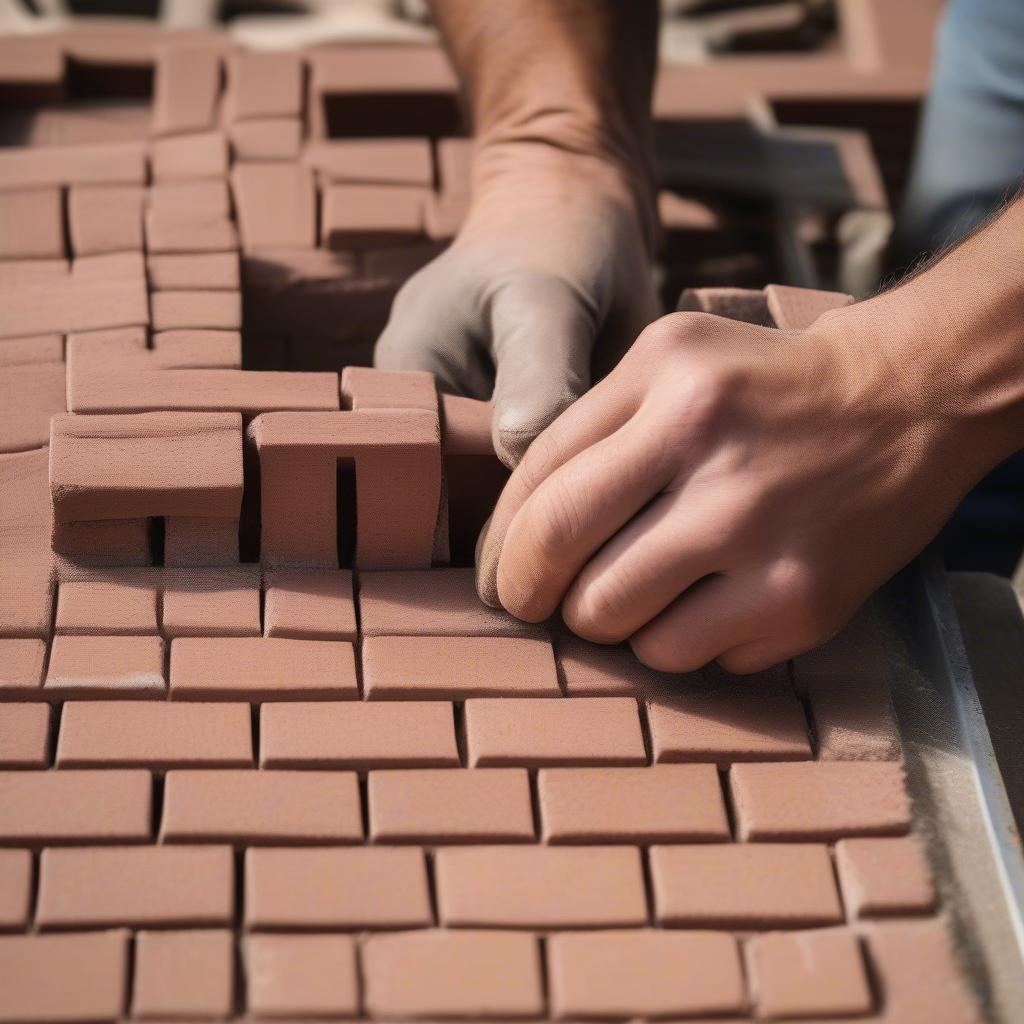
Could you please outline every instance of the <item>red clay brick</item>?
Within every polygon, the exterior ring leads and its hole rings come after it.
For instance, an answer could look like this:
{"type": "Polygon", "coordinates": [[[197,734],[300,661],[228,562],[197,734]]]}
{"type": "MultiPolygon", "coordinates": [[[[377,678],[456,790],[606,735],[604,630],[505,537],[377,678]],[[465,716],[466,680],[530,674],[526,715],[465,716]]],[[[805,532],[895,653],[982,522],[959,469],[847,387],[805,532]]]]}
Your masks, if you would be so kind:
{"type": "MultiPolygon", "coordinates": [[[[164,522],[164,565],[172,567],[198,567],[237,566],[239,561],[239,518],[181,517],[165,517],[164,522]]],[[[214,600],[216,610],[211,609],[211,618],[221,618],[221,604],[226,601],[225,615],[228,627],[236,634],[240,628],[249,633],[254,618],[256,623],[255,635],[259,635],[258,601],[253,615],[251,595],[231,584],[222,590],[215,586],[203,585],[212,574],[203,572],[202,578],[190,581],[191,592],[204,600],[214,600]]],[[[206,635],[214,635],[211,629],[206,635]]]]}
{"type": "Polygon", "coordinates": [[[160,331],[153,334],[153,359],[159,366],[169,368],[204,368],[237,369],[241,368],[241,332],[198,329],[199,330],[183,330],[160,331]]]}
{"type": "Polygon", "coordinates": [[[439,918],[447,926],[551,928],[639,926],[648,921],[640,850],[626,846],[563,848],[540,846],[485,846],[439,849],[435,854],[435,878],[439,918]]]}
{"type": "Polygon", "coordinates": [[[825,312],[842,307],[853,301],[852,296],[843,293],[770,284],[763,288],[769,312],[778,328],[784,330],[802,330],[807,328],[825,312]]]}
{"type": "Polygon", "coordinates": [[[631,842],[729,840],[730,832],[717,771],[713,765],[658,765],[641,768],[564,768],[542,769],[538,774],[538,793],[545,841],[554,843],[631,842]]]}
{"type": "Polygon", "coordinates": [[[218,841],[238,843],[360,842],[363,836],[359,789],[355,773],[331,772],[215,769],[211,770],[174,770],[167,772],[160,839],[166,842],[218,841]]]}
{"type": "Polygon", "coordinates": [[[854,838],[842,840],[836,844],[836,863],[845,905],[854,917],[928,912],[934,909],[936,898],[930,869],[920,840],[912,836],[889,838],[854,838]]]}
{"type": "Polygon", "coordinates": [[[70,189],[68,203],[69,230],[72,249],[76,256],[104,254],[127,251],[141,251],[143,247],[143,215],[144,189],[139,186],[77,186],[70,189]]]}
{"type": "Polygon", "coordinates": [[[359,1013],[359,984],[356,961],[356,941],[350,935],[250,935],[245,940],[246,973],[248,981],[248,1010],[256,1018],[299,1017],[354,1017],[359,1013]]]}
{"type": "Polygon", "coordinates": [[[524,769],[426,769],[370,771],[368,779],[370,832],[373,841],[391,843],[459,843],[463,842],[532,840],[535,836],[528,775],[524,769]]]}
{"type": "Polygon", "coordinates": [[[876,984],[880,992],[886,1020],[909,1024],[924,1022],[931,1024],[981,1024],[982,1016],[961,971],[944,918],[919,922],[881,923],[868,926],[865,931],[868,954],[876,984]]]}
{"type": "Polygon", "coordinates": [[[151,779],[148,772],[135,770],[113,771],[20,771],[0,772],[0,839],[35,844],[71,841],[92,842],[144,841],[150,837],[151,779]]]}
{"type": "Polygon", "coordinates": [[[655,761],[709,761],[713,762],[793,760],[808,759],[812,756],[806,721],[801,704],[789,689],[772,685],[764,687],[756,683],[739,683],[712,690],[680,692],[670,696],[662,695],[646,704],[655,761]]]}
{"type": "Polygon", "coordinates": [[[626,697],[597,697],[557,700],[526,698],[475,698],[465,701],[465,723],[469,764],[474,767],[508,765],[536,766],[553,765],[640,765],[647,761],[636,701],[626,697]]]}
{"type": "Polygon", "coordinates": [[[23,849],[16,850],[0,849],[0,930],[24,930],[28,928],[33,882],[33,869],[31,852],[23,849]]]}
{"type": "Polygon", "coordinates": [[[155,290],[192,290],[196,289],[236,291],[240,288],[239,260],[236,252],[206,252],[151,254],[147,256],[147,273],[151,287],[155,290]]]}
{"type": "Polygon", "coordinates": [[[340,381],[341,392],[344,408],[353,410],[381,408],[402,409],[419,409],[437,413],[439,406],[438,393],[433,374],[423,371],[386,371],[368,367],[348,366],[342,370],[340,381]]]}
{"type": "Polygon", "coordinates": [[[66,407],[65,368],[63,362],[27,364],[0,366],[0,452],[17,452],[44,446],[49,439],[49,420],[53,415],[63,413],[66,407]]]}
{"type": "Polygon", "coordinates": [[[62,199],[60,190],[55,188],[37,188],[0,193],[0,259],[37,259],[64,257],[64,244],[62,199]]]}
{"type": "Polygon", "coordinates": [[[764,934],[752,937],[747,947],[759,1017],[769,1019],[865,1015],[872,1009],[872,999],[858,938],[850,931],[845,929],[821,929],[812,931],[764,934]]]}
{"type": "Polygon", "coordinates": [[[490,403],[461,396],[440,394],[443,425],[443,448],[446,456],[466,455],[473,456],[494,456],[491,434],[492,410],[490,403]]]}
{"type": "Polygon", "coordinates": [[[114,519],[55,524],[52,533],[52,548],[65,565],[77,570],[84,566],[142,567],[152,565],[148,520],[143,517],[119,520],[114,519]]]}
{"type": "Polygon", "coordinates": [[[311,568],[336,568],[338,564],[337,537],[337,480],[339,459],[351,459],[355,464],[357,537],[354,561],[358,569],[389,569],[404,566],[429,567],[432,559],[440,499],[442,471],[438,417],[423,410],[367,410],[320,414],[275,413],[257,417],[247,433],[259,450],[261,482],[261,558],[265,565],[311,568]],[[293,529],[298,520],[306,524],[303,532],[293,529]]]}
{"type": "Polygon", "coordinates": [[[253,762],[253,751],[250,707],[245,703],[203,704],[191,703],[79,702],[71,701],[63,706],[56,760],[58,767],[97,766],[143,766],[155,768],[248,766],[253,762]]]}
{"type": "Polygon", "coordinates": [[[53,639],[44,690],[47,695],[56,698],[84,697],[121,699],[135,697],[161,697],[167,692],[163,673],[164,643],[158,636],[92,636],[58,635],[53,639]]]}
{"type": "Polygon", "coordinates": [[[730,770],[730,786],[736,811],[740,839],[835,839],[843,836],[901,834],[910,827],[911,807],[905,786],[902,765],[886,762],[809,762],[798,764],[737,764],[730,770]]]}
{"type": "Polygon", "coordinates": [[[423,851],[413,848],[353,847],[349,848],[303,849],[252,848],[246,852],[245,875],[245,919],[247,928],[259,930],[287,928],[336,929],[423,927],[433,923],[423,851]]]}
{"type": "Polygon", "coordinates": [[[269,637],[315,640],[356,640],[356,624],[352,574],[349,570],[279,570],[267,574],[264,604],[264,634],[269,637]]]}
{"type": "Polygon", "coordinates": [[[366,1009],[371,1016],[384,1019],[407,1018],[445,1019],[454,1018],[510,1018],[535,1017],[544,1014],[544,999],[537,939],[529,934],[486,931],[462,931],[429,930],[392,935],[372,935],[363,942],[362,957],[366,1009]]]}
{"type": "Polygon", "coordinates": [[[287,767],[356,768],[446,767],[459,765],[452,705],[441,701],[417,702],[266,703],[261,706],[260,730],[261,736],[260,763],[262,768],[287,767]]]}
{"type": "Polygon", "coordinates": [[[0,638],[0,697],[16,697],[37,696],[41,694],[43,672],[46,655],[46,643],[38,639],[12,639],[0,638]]]}
{"type": "Polygon", "coordinates": [[[33,703],[0,704],[0,767],[13,768],[46,768],[49,759],[48,746],[50,723],[50,710],[47,704],[33,703]]]}
{"type": "Polygon", "coordinates": [[[216,218],[229,218],[231,214],[231,199],[228,184],[223,178],[214,177],[203,180],[168,181],[152,183],[148,192],[149,208],[170,222],[176,222],[192,225],[216,218]]]}
{"type": "Polygon", "coordinates": [[[41,928],[81,927],[104,927],[109,925],[190,927],[231,926],[233,916],[234,896],[233,858],[230,846],[141,846],[137,847],[105,847],[49,848],[41,854],[37,921],[41,928]]]}
{"type": "Polygon", "coordinates": [[[327,186],[323,192],[321,239],[324,248],[343,249],[405,244],[424,235],[424,207],[429,191],[423,187],[384,184],[341,184],[327,186]]]}
{"type": "Polygon", "coordinates": [[[171,645],[170,688],[172,699],[192,699],[215,700],[236,698],[249,699],[335,700],[358,698],[358,690],[352,644],[341,641],[313,641],[255,637],[206,639],[192,638],[174,640],[171,645]]]}
{"type": "Polygon", "coordinates": [[[109,580],[87,581],[69,581],[61,583],[58,592],[56,627],[58,634],[96,634],[116,635],[157,634],[157,592],[155,587],[140,579],[136,581],[109,580]]]}
{"type": "Polygon", "coordinates": [[[154,181],[158,183],[199,179],[225,176],[228,171],[228,145],[225,137],[219,130],[186,135],[155,139],[150,142],[150,162],[154,181]]]}
{"type": "Polygon", "coordinates": [[[157,135],[175,135],[213,128],[221,81],[221,63],[219,51],[211,46],[178,44],[163,48],[158,55],[155,68],[152,130],[157,135]]]}
{"type": "Polygon", "coordinates": [[[609,1018],[671,1018],[701,1014],[742,1013],[746,1008],[745,984],[736,939],[730,934],[710,932],[683,933],[644,929],[554,934],[547,938],[547,954],[553,1016],[560,1020],[591,1020],[609,1018]]]}
{"type": "Polygon", "coordinates": [[[60,362],[63,358],[63,338],[58,333],[0,340],[0,366],[17,365],[28,363],[49,363],[60,362]]]}
{"type": "MultiPolygon", "coordinates": [[[[193,413],[174,412],[134,415],[55,416],[51,436],[50,479],[57,523],[156,516],[238,516],[243,491],[241,417],[238,413],[193,413]]],[[[218,371],[177,371],[198,374],[218,371]]],[[[158,376],[176,371],[158,371],[158,376]]]]}
{"type": "Polygon", "coordinates": [[[470,568],[446,568],[427,571],[395,571],[384,573],[360,572],[359,606],[362,632],[365,637],[410,635],[423,636],[526,636],[541,637],[545,635],[541,628],[514,618],[502,610],[493,609],[483,604],[476,593],[474,569],[470,568]]]}
{"type": "Polygon", "coordinates": [[[316,244],[316,193],[311,172],[297,163],[254,163],[235,164],[231,176],[243,249],[249,251],[272,248],[310,248],[316,244]]]}
{"type": "MultiPolygon", "coordinates": [[[[151,287],[156,291],[172,289],[203,289],[220,292],[238,289],[237,251],[239,243],[237,228],[225,213],[216,213],[207,209],[191,210],[183,215],[166,204],[147,209],[144,220],[147,252],[160,258],[214,256],[228,256],[236,266],[232,274],[236,279],[234,285],[229,288],[225,283],[225,270],[221,268],[211,283],[201,279],[193,284],[150,280],[151,287]]],[[[210,182],[186,183],[207,186],[210,182]]]]}
{"type": "Polygon", "coordinates": [[[649,851],[657,920],[664,925],[741,928],[795,927],[837,923],[843,919],[827,846],[814,844],[762,844],[748,843],[706,846],[655,846],[649,851]]]}
{"type": "Polygon", "coordinates": [[[241,326],[241,296],[239,292],[229,291],[164,291],[151,293],[152,326],[155,331],[177,329],[207,329],[238,330],[241,326]]]}
{"type": "Polygon", "coordinates": [[[283,52],[237,52],[230,55],[227,66],[228,86],[225,105],[228,117],[232,120],[273,117],[298,117],[302,110],[303,65],[299,54],[283,52]]]}
{"type": "Polygon", "coordinates": [[[821,760],[836,761],[898,761],[902,754],[900,737],[887,692],[869,686],[862,689],[852,688],[845,690],[812,690],[809,695],[811,714],[817,739],[818,756],[821,760]]]}
{"type": "MultiPolygon", "coordinates": [[[[213,570],[199,574],[192,574],[164,588],[162,610],[162,631],[167,638],[194,637],[259,637],[261,633],[260,612],[260,592],[258,580],[246,582],[236,573],[219,573],[213,570]]],[[[237,520],[234,527],[237,539],[237,520]]]]}
{"type": "Polygon", "coordinates": [[[129,970],[129,933],[119,930],[78,934],[0,936],[0,988],[3,992],[0,1020],[7,1022],[59,1022],[116,1021],[124,1014],[129,970]]]}
{"type": "Polygon", "coordinates": [[[418,186],[431,189],[433,182],[433,168],[429,140],[422,138],[353,138],[310,141],[303,153],[303,163],[316,171],[323,181],[389,185],[418,186]]]}
{"type": "Polygon", "coordinates": [[[179,931],[140,931],[135,938],[134,981],[132,989],[132,1015],[137,1018],[150,1019],[226,1018],[231,1015],[234,999],[234,936],[230,930],[211,929],[179,931]]]}
{"type": "Polygon", "coordinates": [[[568,696],[653,696],[668,690],[675,690],[695,678],[657,672],[640,663],[628,647],[615,647],[590,643],[575,637],[557,636],[555,640],[555,656],[563,686],[568,696]]]}
{"type": "Polygon", "coordinates": [[[561,696],[550,642],[541,639],[473,637],[368,637],[363,644],[363,676],[366,695],[370,699],[446,698],[459,700],[482,696],[561,696]]]}
{"type": "Polygon", "coordinates": [[[266,118],[233,123],[228,126],[227,133],[236,161],[295,161],[301,151],[303,124],[298,118],[266,118]]]}

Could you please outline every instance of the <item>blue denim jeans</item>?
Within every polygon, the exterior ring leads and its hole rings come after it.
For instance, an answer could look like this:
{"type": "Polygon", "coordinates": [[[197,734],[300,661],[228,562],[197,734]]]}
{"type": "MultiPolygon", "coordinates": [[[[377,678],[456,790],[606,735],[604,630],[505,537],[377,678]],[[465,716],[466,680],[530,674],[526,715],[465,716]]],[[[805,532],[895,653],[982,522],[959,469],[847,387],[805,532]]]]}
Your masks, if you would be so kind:
{"type": "MultiPolygon", "coordinates": [[[[976,226],[1017,190],[1024,179],[1024,0],[950,0],[938,37],[932,89],[924,110],[910,181],[897,224],[894,252],[896,263],[905,266],[952,243],[976,226]]],[[[957,509],[941,539],[950,566],[1011,574],[1024,546],[1024,453],[1018,453],[986,478],[957,509]]]]}

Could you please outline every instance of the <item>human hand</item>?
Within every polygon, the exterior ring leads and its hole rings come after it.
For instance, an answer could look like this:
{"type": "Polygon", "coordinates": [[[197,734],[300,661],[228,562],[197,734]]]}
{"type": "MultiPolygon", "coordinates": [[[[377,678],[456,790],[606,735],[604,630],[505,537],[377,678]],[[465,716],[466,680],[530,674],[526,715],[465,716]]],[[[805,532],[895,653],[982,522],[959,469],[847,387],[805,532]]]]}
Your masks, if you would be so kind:
{"type": "MultiPolygon", "coordinates": [[[[826,314],[803,332],[780,331],[696,313],[672,314],[649,326],[615,370],[541,434],[514,472],[478,545],[478,584],[482,598],[528,621],[542,621],[560,609],[567,626],[583,637],[603,644],[628,640],[639,659],[654,669],[683,672],[716,660],[730,672],[755,672],[822,642],[843,625],[870,593],[910,559],[935,535],[957,502],[987,467],[971,423],[956,414],[955,389],[914,380],[889,336],[898,331],[889,296],[826,314]]],[[[925,351],[918,336],[901,354],[925,351]]]]}
{"type": "Polygon", "coordinates": [[[493,436],[496,453],[510,467],[517,464],[533,439],[590,386],[593,354],[599,367],[612,365],[658,312],[647,243],[651,232],[642,222],[641,189],[625,179],[621,167],[604,158],[572,152],[541,142],[514,141],[488,145],[475,158],[473,201],[466,222],[449,249],[409,280],[397,295],[387,327],[376,346],[375,363],[380,368],[430,370],[444,391],[482,399],[494,398],[493,436]]]}

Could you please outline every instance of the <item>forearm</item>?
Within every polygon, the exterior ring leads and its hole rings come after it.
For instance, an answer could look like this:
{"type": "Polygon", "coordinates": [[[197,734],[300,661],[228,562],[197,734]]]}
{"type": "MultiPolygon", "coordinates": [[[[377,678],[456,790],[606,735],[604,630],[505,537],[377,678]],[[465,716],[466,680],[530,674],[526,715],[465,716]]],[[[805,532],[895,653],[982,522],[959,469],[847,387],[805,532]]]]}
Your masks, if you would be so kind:
{"type": "Polygon", "coordinates": [[[535,143],[602,161],[620,169],[643,206],[650,207],[653,193],[653,166],[650,137],[650,107],[657,53],[657,0],[502,0],[496,3],[477,0],[433,0],[434,13],[467,96],[475,135],[483,150],[501,150],[504,143],[535,143]]]}

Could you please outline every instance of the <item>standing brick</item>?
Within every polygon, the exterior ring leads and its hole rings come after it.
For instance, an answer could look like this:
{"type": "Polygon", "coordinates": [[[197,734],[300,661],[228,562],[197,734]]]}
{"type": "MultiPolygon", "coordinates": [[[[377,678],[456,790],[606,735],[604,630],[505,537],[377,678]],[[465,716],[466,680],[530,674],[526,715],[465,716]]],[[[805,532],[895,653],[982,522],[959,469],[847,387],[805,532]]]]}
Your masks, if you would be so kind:
{"type": "Polygon", "coordinates": [[[365,940],[362,949],[366,1010],[371,1016],[384,1019],[407,1018],[445,1019],[450,1018],[513,1018],[541,1016],[545,1008],[537,939],[530,934],[486,931],[438,931],[430,930],[391,935],[373,935],[365,940]]]}
{"type": "Polygon", "coordinates": [[[0,1021],[47,1024],[55,1022],[116,1021],[123,1016],[128,982],[128,932],[116,930],[77,934],[0,936],[0,1021]]]}
{"type": "Polygon", "coordinates": [[[535,928],[636,926],[648,922],[640,850],[628,847],[595,847],[563,848],[541,846],[442,848],[434,854],[438,910],[442,922],[449,926],[520,927],[535,928]]]}
{"type": "Polygon", "coordinates": [[[466,701],[465,716],[469,762],[473,767],[509,765],[531,766],[552,765],[640,765],[647,761],[636,701],[627,697],[557,699],[521,698],[474,698],[466,701]]]}
{"type": "Polygon", "coordinates": [[[610,1018],[670,1018],[700,1014],[742,1013],[746,1008],[745,984],[736,939],[730,934],[701,931],[686,933],[644,929],[625,931],[607,931],[555,934],[546,939],[553,1016],[560,1020],[592,1020],[610,1018]]]}
{"type": "Polygon", "coordinates": [[[739,824],[739,836],[744,839],[834,839],[842,836],[901,834],[910,827],[911,807],[905,786],[902,765],[889,762],[808,762],[797,764],[737,764],[730,770],[730,783],[739,824]]]}
{"type": "Polygon", "coordinates": [[[356,962],[356,946],[354,938],[348,935],[253,935],[246,938],[245,951],[248,985],[248,1008],[255,1017],[355,1017],[359,1011],[359,986],[356,962]]]}
{"type": "Polygon", "coordinates": [[[301,850],[297,849],[252,848],[245,853],[245,922],[248,929],[339,929],[418,927],[430,926],[433,919],[423,851],[414,848],[356,847],[301,850]]]}
{"type": "Polygon", "coordinates": [[[557,843],[728,840],[730,833],[717,770],[713,765],[657,765],[643,768],[586,768],[542,769],[538,774],[538,790],[545,842],[557,843]]]}
{"type": "Polygon", "coordinates": [[[160,841],[169,842],[219,841],[236,843],[361,842],[363,832],[359,790],[355,773],[219,769],[215,770],[169,771],[166,777],[160,841]]]}
{"type": "Polygon", "coordinates": [[[872,999],[858,938],[848,929],[820,929],[815,931],[775,933],[754,936],[747,946],[759,1017],[771,1019],[865,1015],[872,1009],[872,999]]]}
{"type": "Polygon", "coordinates": [[[122,842],[145,841],[150,837],[151,779],[148,772],[136,770],[101,771],[84,770],[63,772],[43,771],[22,771],[0,772],[0,841],[15,841],[35,844],[70,841],[85,842],[122,842]]]}
{"type": "Polygon", "coordinates": [[[758,928],[811,926],[841,922],[842,913],[828,849],[824,844],[765,844],[747,843],[711,846],[655,846],[649,851],[657,920],[662,924],[695,927],[758,928]]]}
{"type": "Polygon", "coordinates": [[[142,846],[138,847],[104,847],[52,848],[42,851],[36,920],[41,928],[127,926],[143,927],[152,926],[203,927],[232,925],[234,903],[234,873],[231,847],[211,846],[142,846]]]}
{"type": "Polygon", "coordinates": [[[215,929],[180,931],[141,931],[136,935],[132,1008],[133,1016],[146,1019],[201,1018],[223,1019],[231,1015],[234,999],[234,937],[232,931],[215,929]]]}
{"type": "Polygon", "coordinates": [[[842,840],[836,844],[836,862],[845,903],[850,913],[856,917],[892,914],[911,914],[931,911],[935,905],[935,891],[930,871],[920,839],[912,836],[893,838],[855,838],[842,840]]]}

